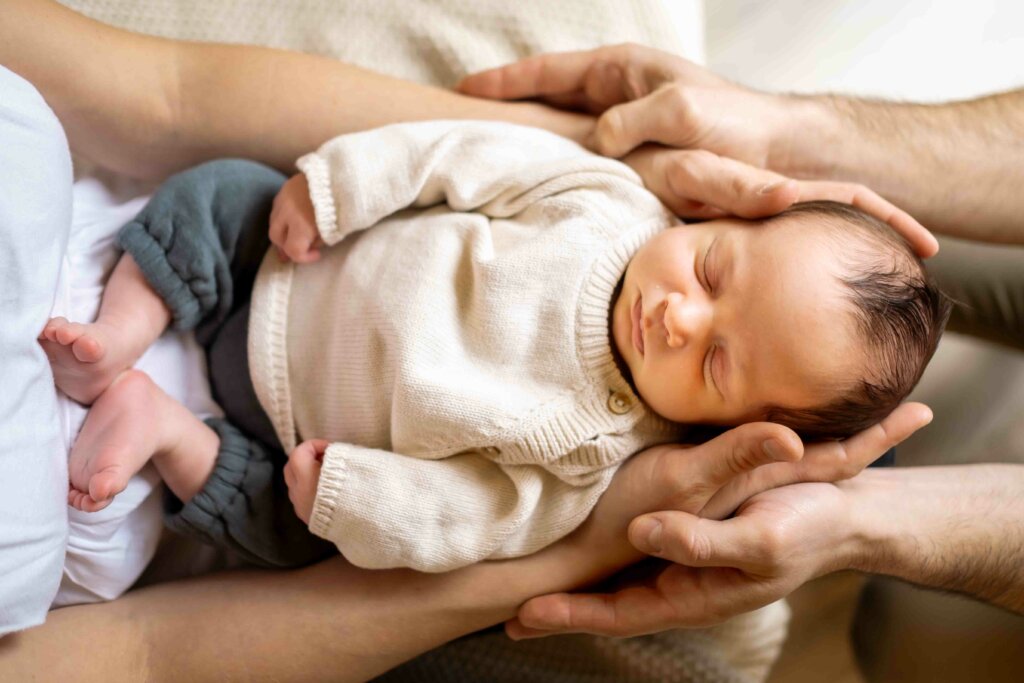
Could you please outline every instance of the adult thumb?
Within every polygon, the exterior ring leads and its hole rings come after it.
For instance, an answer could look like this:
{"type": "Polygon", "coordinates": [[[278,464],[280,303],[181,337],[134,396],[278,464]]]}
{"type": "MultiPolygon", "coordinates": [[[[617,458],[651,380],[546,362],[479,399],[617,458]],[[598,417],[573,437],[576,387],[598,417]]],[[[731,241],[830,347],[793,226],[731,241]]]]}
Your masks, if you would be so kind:
{"type": "Polygon", "coordinates": [[[749,472],[762,465],[778,462],[796,462],[803,456],[803,442],[791,429],[778,424],[766,422],[756,422],[739,426],[702,445],[690,450],[689,457],[699,458],[705,482],[710,489],[717,490],[739,475],[749,472]]]}

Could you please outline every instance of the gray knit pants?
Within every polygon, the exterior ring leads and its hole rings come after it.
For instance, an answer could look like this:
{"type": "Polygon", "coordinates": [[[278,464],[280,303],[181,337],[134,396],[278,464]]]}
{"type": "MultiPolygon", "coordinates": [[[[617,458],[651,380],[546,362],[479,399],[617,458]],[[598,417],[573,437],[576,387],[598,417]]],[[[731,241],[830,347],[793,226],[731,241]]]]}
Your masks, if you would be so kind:
{"type": "Polygon", "coordinates": [[[174,329],[195,331],[197,340],[206,348],[213,393],[227,417],[206,422],[220,437],[219,451],[213,472],[201,491],[186,504],[168,494],[165,519],[169,528],[232,551],[257,564],[275,567],[294,567],[312,563],[337,552],[333,545],[312,535],[294,513],[282,475],[286,458],[268,418],[258,403],[250,380],[246,355],[249,299],[258,267],[269,246],[267,232],[272,201],[286,177],[263,165],[241,160],[224,160],[207,163],[176,175],[163,184],[140,214],[120,231],[117,243],[132,255],[150,284],[171,310],[174,329]]]}

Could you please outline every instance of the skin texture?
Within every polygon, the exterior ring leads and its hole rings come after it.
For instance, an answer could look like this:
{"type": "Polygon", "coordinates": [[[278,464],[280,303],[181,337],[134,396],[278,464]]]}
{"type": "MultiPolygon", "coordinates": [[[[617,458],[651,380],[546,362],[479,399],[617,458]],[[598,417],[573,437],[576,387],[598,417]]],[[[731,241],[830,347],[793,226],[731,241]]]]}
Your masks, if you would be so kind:
{"type": "Polygon", "coordinates": [[[199,491],[212,471],[220,441],[214,432],[180,404],[169,397],[143,373],[128,370],[167,327],[172,316],[160,297],[152,290],[131,255],[125,254],[119,261],[107,283],[97,319],[90,323],[72,323],[63,318],[51,318],[38,338],[50,361],[56,386],[73,399],[91,408],[69,456],[70,486],[68,500],[71,506],[90,513],[102,509],[127,486],[128,480],[152,458],[162,478],[180,500],[188,501],[199,491]]]}
{"type": "MultiPolygon", "coordinates": [[[[0,62],[32,81],[63,122],[72,150],[99,165],[132,177],[158,179],[212,158],[238,156],[260,161],[292,173],[295,159],[336,135],[402,121],[447,118],[502,120],[541,127],[581,142],[593,138],[594,119],[528,102],[513,103],[489,101],[395,79],[321,57],[264,48],[170,41],[121,31],[83,17],[50,0],[8,0],[0,33],[0,62]]],[[[705,218],[731,214],[750,218],[774,215],[796,202],[823,199],[853,203],[892,225],[927,257],[937,249],[933,239],[915,220],[862,186],[848,183],[799,181],[703,150],[645,148],[624,158],[668,206],[684,217],[705,218]]],[[[515,78],[505,82],[523,91],[515,78]]]]}
{"type": "MultiPolygon", "coordinates": [[[[828,402],[836,378],[853,377],[858,369],[851,359],[859,358],[854,328],[846,326],[850,310],[836,277],[839,272],[833,247],[800,218],[763,227],[728,218],[664,231],[643,245],[628,266],[611,314],[611,334],[621,361],[640,396],[658,415],[685,424],[735,425],[763,418],[766,405],[808,409],[828,402]]],[[[275,197],[269,235],[281,258],[304,264],[318,259],[320,240],[304,174],[294,175],[275,197]]],[[[305,441],[291,454],[286,479],[298,517],[308,522],[316,492],[324,441],[305,441]]]]}
{"type": "Polygon", "coordinates": [[[788,594],[808,580],[843,568],[889,575],[939,589],[967,594],[1024,615],[1024,583],[1019,572],[1024,560],[1024,535],[1019,520],[1024,508],[1019,492],[1024,486],[1024,467],[1007,464],[866,471],[849,481],[832,484],[803,483],[769,490],[748,500],[729,521],[715,521],[673,511],[640,517],[630,526],[630,537],[636,547],[672,562],[653,584],[621,590],[613,595],[555,594],[528,601],[506,629],[516,639],[568,632],[594,632],[617,636],[639,635],[673,627],[699,627],[713,624],[788,594]]]}
{"type": "Polygon", "coordinates": [[[75,323],[60,317],[50,319],[40,334],[38,339],[51,362],[56,386],[71,398],[84,405],[91,405],[108,386],[125,370],[133,365],[166,328],[170,321],[170,313],[160,297],[150,288],[131,255],[124,255],[111,273],[110,281],[120,284],[105,291],[97,319],[90,323],[75,323]]]}
{"type": "Polygon", "coordinates": [[[589,520],[569,537],[529,557],[500,562],[486,562],[444,574],[421,574],[407,570],[361,571],[338,558],[295,572],[235,572],[147,588],[110,603],[68,608],[52,613],[45,626],[0,640],[0,680],[136,680],[321,680],[325,670],[336,680],[364,680],[447,640],[514,616],[517,606],[532,595],[586,585],[642,557],[626,540],[626,527],[638,513],[667,509],[721,517],[762,488],[824,477],[846,477],[858,471],[880,450],[905,437],[930,418],[924,406],[907,405],[891,417],[888,430],[876,430],[839,447],[806,449],[789,429],[769,423],[747,424],[693,449],[662,445],[637,455],[622,468],[589,520]],[[51,657],[55,647],[63,656],[51,657]]]}
{"type": "Polygon", "coordinates": [[[388,77],[323,57],[266,48],[172,41],[123,31],[86,18],[50,0],[10,0],[4,3],[4,21],[0,29],[0,62],[35,84],[63,123],[73,151],[107,168],[132,177],[158,179],[210,159],[235,156],[254,159],[291,173],[296,158],[340,134],[402,121],[447,118],[505,120],[547,128],[572,139],[583,139],[593,126],[590,118],[530,103],[512,104],[475,99],[441,89],[388,77]]]}
{"type": "Polygon", "coordinates": [[[308,525],[314,505],[324,453],[329,445],[328,440],[314,439],[300,443],[289,455],[289,460],[284,469],[284,476],[288,491],[289,498],[293,505],[297,516],[308,525]]]}
{"type": "Polygon", "coordinates": [[[757,228],[736,220],[724,219],[700,224],[675,227],[658,234],[642,246],[627,267],[621,292],[612,309],[612,337],[641,397],[657,414],[680,423],[733,425],[759,418],[767,406],[808,408],[827,403],[829,383],[857,372],[850,359],[858,358],[855,330],[849,325],[849,308],[836,277],[840,271],[831,246],[799,219],[781,221],[771,227],[757,228]]]}
{"type": "Polygon", "coordinates": [[[289,179],[275,197],[270,220],[269,237],[282,261],[293,261],[300,264],[314,262],[320,258],[319,247],[323,245],[315,219],[315,212],[310,196],[308,183],[304,174],[300,173],[289,179]]]}
{"type": "MultiPolygon", "coordinates": [[[[508,99],[536,98],[557,105],[570,105],[600,116],[589,143],[599,152],[618,157],[647,142],[718,154],[785,175],[829,181],[859,204],[878,206],[878,196],[862,186],[866,184],[937,231],[964,238],[1018,244],[1023,241],[1019,219],[1024,202],[1018,190],[1024,182],[1024,166],[1008,162],[1024,153],[1024,89],[964,101],[933,105],[888,102],[836,96],[792,96],[761,93],[734,84],[681,57],[638,45],[618,45],[590,51],[544,55],[467,77],[458,87],[461,92],[489,98],[508,99]]],[[[926,258],[938,248],[901,216],[892,212],[890,221],[926,258]]]]}
{"type": "MultiPolygon", "coordinates": [[[[941,231],[967,238],[1023,244],[1020,152],[1024,138],[1024,90],[969,101],[927,106],[840,98],[765,95],[737,86],[677,56],[632,44],[581,52],[545,55],[465,78],[460,91],[493,98],[537,98],[553,104],[576,107],[601,116],[589,144],[601,151],[659,171],[647,174],[684,207],[694,203],[682,180],[695,177],[694,168],[723,168],[737,187],[750,187],[767,177],[723,154],[782,173],[825,179],[855,203],[882,217],[878,196],[855,183],[867,182],[941,231]],[[650,143],[702,149],[665,150],[650,143]]],[[[532,599],[507,628],[516,638],[575,631],[625,635],[711,623],[782,597],[809,578],[843,567],[890,574],[922,585],[957,591],[1018,611],[1024,611],[1019,522],[974,501],[1019,499],[1024,466],[976,466],[867,473],[851,481],[849,488],[802,485],[766,492],[740,509],[738,519],[717,525],[670,514],[638,519],[630,529],[635,545],[676,561],[643,585],[603,595],[554,595],[532,599]],[[731,530],[744,531],[743,543],[729,543],[731,530]],[[809,536],[826,540],[822,545],[805,543],[809,536]],[[885,476],[906,485],[902,488],[889,486],[885,476]],[[653,521],[662,522],[652,545],[653,521]]],[[[925,257],[936,252],[935,239],[897,211],[890,212],[887,221],[925,257]]]]}
{"type": "Polygon", "coordinates": [[[218,435],[182,405],[162,391],[146,374],[134,369],[122,373],[92,406],[72,448],[69,460],[70,484],[69,505],[90,513],[104,507],[128,485],[129,479],[151,459],[163,480],[178,499],[187,502],[201,490],[213,470],[220,443],[218,435]]]}
{"type": "MultiPolygon", "coordinates": [[[[324,671],[336,672],[339,679],[362,680],[451,638],[512,616],[525,598],[587,584],[637,555],[633,549],[611,557],[635,511],[629,510],[616,525],[604,518],[586,529],[611,532],[611,540],[582,533],[535,556],[514,562],[485,563],[446,575],[360,571],[339,559],[290,573],[239,572],[155,587],[107,604],[64,609],[54,613],[43,627],[0,640],[0,678],[74,680],[321,680],[324,671]]],[[[62,120],[73,150],[104,167],[135,177],[158,178],[215,156],[246,156],[288,170],[299,155],[340,133],[412,118],[500,118],[547,127],[581,140],[591,131],[590,118],[554,113],[538,105],[483,102],[383,77],[330,60],[258,48],[181,43],[134,35],[92,22],[48,0],[7,0],[0,28],[0,61],[35,83],[62,120]]],[[[669,494],[649,496],[662,509],[723,516],[756,492],[798,481],[824,481],[849,476],[931,419],[923,405],[901,405],[884,423],[842,443],[809,446],[799,463],[768,463],[739,478],[736,473],[764,462],[759,455],[770,442],[776,460],[793,460],[800,452],[795,435],[777,425],[746,425],[674,459],[670,448],[648,461],[647,476],[623,485],[633,500],[646,500],[653,486],[668,486],[669,494]]],[[[698,178],[685,198],[697,212],[727,211],[750,217],[778,212],[814,187],[708,153],[687,151],[635,159],[652,167],[651,184],[673,190],[678,179],[698,178]]]]}

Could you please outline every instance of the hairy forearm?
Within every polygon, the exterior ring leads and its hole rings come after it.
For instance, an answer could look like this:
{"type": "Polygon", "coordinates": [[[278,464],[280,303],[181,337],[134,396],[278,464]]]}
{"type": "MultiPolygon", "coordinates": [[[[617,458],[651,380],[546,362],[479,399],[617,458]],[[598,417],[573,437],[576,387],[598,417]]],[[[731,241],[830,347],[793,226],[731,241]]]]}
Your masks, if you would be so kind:
{"type": "Polygon", "coordinates": [[[850,564],[866,572],[890,575],[923,586],[966,594],[1024,614],[1024,465],[967,465],[961,466],[897,469],[886,471],[868,471],[839,487],[850,494],[856,527],[857,550],[850,564]]]}
{"type": "Polygon", "coordinates": [[[590,118],[529,103],[505,103],[469,98],[445,90],[394,79],[327,58],[266,48],[182,42],[139,35],[100,24],[48,0],[7,0],[0,28],[0,62],[30,80],[43,94],[64,125],[73,151],[101,165],[130,176],[156,178],[211,158],[231,156],[255,159],[291,171],[295,159],[335,135],[401,121],[439,118],[498,119],[543,127],[579,140],[590,130],[590,118]]]}
{"type": "Polygon", "coordinates": [[[768,162],[779,171],[799,177],[826,178],[864,183],[906,210],[931,229],[966,238],[1009,243],[1024,243],[1024,162],[1024,89],[967,101],[930,105],[897,103],[836,96],[787,97],[778,99],[787,113],[768,162]]]}
{"type": "Polygon", "coordinates": [[[593,580],[613,569],[579,555],[565,542],[530,557],[512,561],[483,563],[445,574],[421,574],[407,570],[371,571],[357,569],[338,558],[296,572],[233,572],[147,588],[110,603],[54,611],[44,626],[0,641],[0,681],[31,680],[40,676],[48,680],[165,681],[274,680],[367,680],[420,653],[456,637],[512,617],[519,604],[538,593],[563,590],[593,580]]]}

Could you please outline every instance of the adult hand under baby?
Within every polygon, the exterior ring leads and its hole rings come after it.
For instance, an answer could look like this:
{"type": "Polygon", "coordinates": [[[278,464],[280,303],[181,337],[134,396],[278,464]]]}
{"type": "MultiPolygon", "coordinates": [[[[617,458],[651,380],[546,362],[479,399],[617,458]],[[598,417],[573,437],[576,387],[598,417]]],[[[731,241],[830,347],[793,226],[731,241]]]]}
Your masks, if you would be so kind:
{"type": "Polygon", "coordinates": [[[934,255],[939,248],[934,236],[909,215],[863,186],[853,183],[797,181],[764,168],[786,169],[784,158],[793,131],[791,109],[801,105],[801,99],[760,93],[738,86],[679,56],[638,45],[616,45],[588,51],[538,55],[507,66],[470,75],[456,86],[463,94],[500,99],[537,98],[555,106],[582,109],[599,116],[589,143],[594,150],[608,156],[625,158],[663,202],[684,218],[708,218],[730,213],[748,218],[774,215],[796,202],[829,199],[853,204],[892,225],[923,258],[934,255]],[[657,142],[676,149],[640,145],[657,142]]]}
{"type": "MultiPolygon", "coordinates": [[[[530,599],[506,626],[507,634],[516,639],[581,632],[615,636],[631,636],[671,629],[709,626],[778,600],[812,578],[850,565],[856,543],[855,506],[842,487],[827,483],[852,478],[881,453],[904,440],[931,420],[931,410],[920,404],[903,404],[882,422],[844,441],[806,445],[802,460],[790,441],[783,439],[778,444],[786,454],[767,465],[769,458],[757,454],[756,443],[747,438],[769,423],[746,424],[661,464],[656,477],[646,480],[660,501],[666,498],[665,488],[679,487],[671,507],[635,518],[629,526],[629,539],[638,550],[671,561],[652,577],[609,594],[551,594],[530,599]],[[707,463],[716,462],[732,472],[730,477],[708,476],[707,463]],[[716,522],[724,517],[742,502],[734,518],[716,522]],[[701,499],[700,490],[713,492],[701,499]]],[[[643,478],[628,472],[636,496],[648,495],[643,478]]]]}

